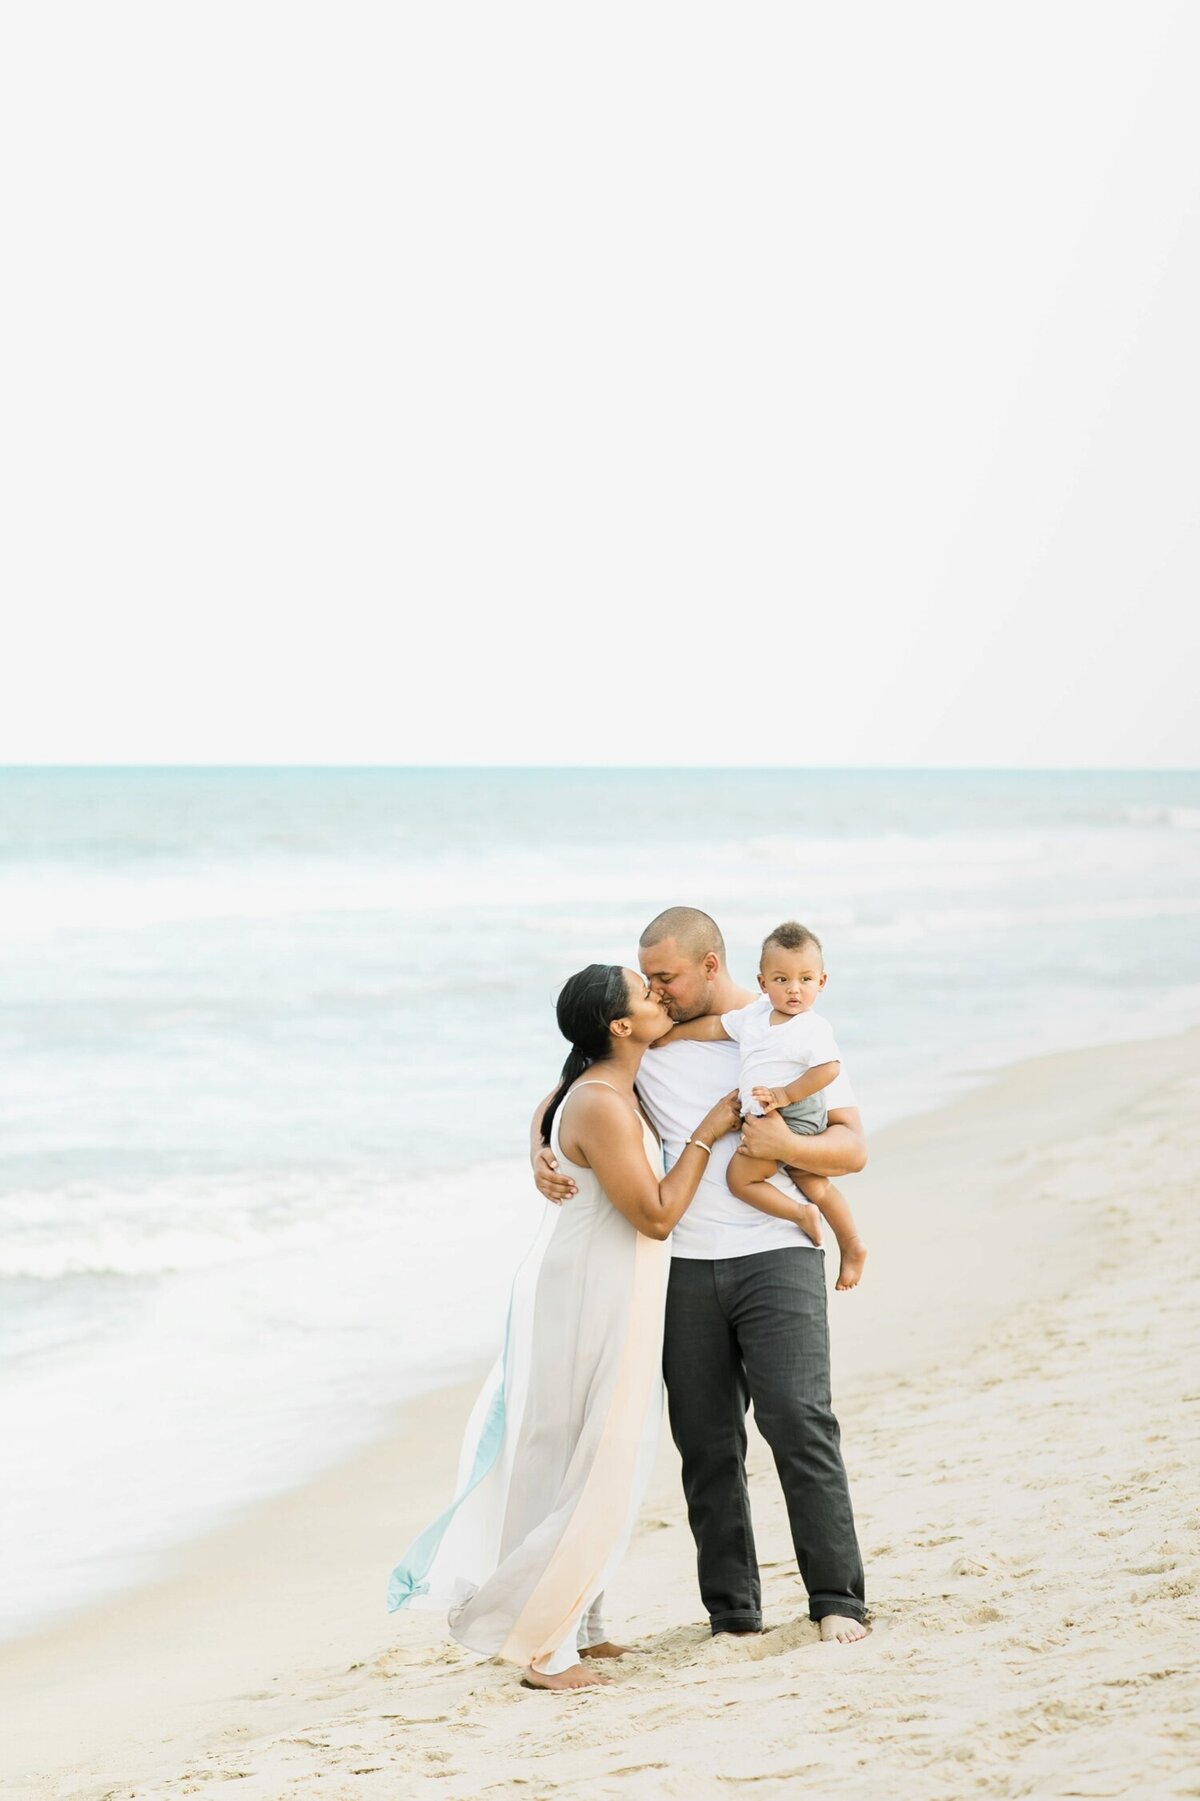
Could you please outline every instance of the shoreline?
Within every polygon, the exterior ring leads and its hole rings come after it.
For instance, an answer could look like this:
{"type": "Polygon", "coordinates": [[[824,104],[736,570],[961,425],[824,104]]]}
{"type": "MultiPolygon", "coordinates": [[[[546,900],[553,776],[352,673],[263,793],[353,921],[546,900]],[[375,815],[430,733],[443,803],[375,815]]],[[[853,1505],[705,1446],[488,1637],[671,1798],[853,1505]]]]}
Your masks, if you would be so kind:
{"type": "MultiPolygon", "coordinates": [[[[387,1616],[382,1597],[391,1563],[449,1495],[473,1381],[401,1404],[389,1436],[285,1495],[268,1498],[175,1553],[164,1575],[0,1645],[0,1703],[10,1724],[0,1786],[18,1775],[29,1797],[101,1796],[114,1781],[133,1795],[167,1793],[169,1771],[221,1735],[263,1742],[323,1706],[343,1702],[404,1664],[464,1677],[477,1663],[447,1646],[437,1615],[387,1616]]],[[[856,1439],[884,1397],[909,1396],[915,1407],[983,1347],[1011,1332],[1013,1313],[1104,1280],[1129,1230],[1113,1209],[1137,1210],[1137,1163],[1126,1178],[1133,1189],[1082,1206],[1072,1188],[1098,1140],[1122,1133],[1131,1114],[1200,1071],[1200,1029],[1170,1037],[1056,1053],[1004,1068],[947,1106],[895,1122],[875,1134],[871,1164],[850,1190],[872,1254],[863,1288],[830,1300],[835,1389],[856,1498],[887,1475],[857,1468],[856,1439]]],[[[703,1643],[673,1447],[665,1430],[655,1477],[613,1604],[616,1620],[637,1595],[635,1637],[654,1631],[713,1657],[720,1648],[703,1643]],[[672,1541],[671,1582],[656,1579],[654,1558],[672,1541]]],[[[755,1434],[752,1489],[765,1575],[788,1567],[790,1549],[755,1434]]],[[[884,1551],[866,1531],[869,1589],[886,1615],[891,1588],[884,1551]]],[[[488,1681],[507,1694],[512,1672],[485,1664],[488,1681]]],[[[887,1642],[883,1624],[871,1644],[887,1642]]]]}

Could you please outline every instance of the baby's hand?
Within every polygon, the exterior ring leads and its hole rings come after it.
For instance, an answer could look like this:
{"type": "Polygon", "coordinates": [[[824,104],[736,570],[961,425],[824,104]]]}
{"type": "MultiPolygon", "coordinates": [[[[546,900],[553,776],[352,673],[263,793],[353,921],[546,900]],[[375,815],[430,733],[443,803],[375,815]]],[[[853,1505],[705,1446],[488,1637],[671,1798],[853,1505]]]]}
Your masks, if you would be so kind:
{"type": "Polygon", "coordinates": [[[786,1104],[786,1097],[778,1090],[762,1087],[755,1087],[752,1091],[752,1097],[762,1111],[763,1115],[768,1115],[786,1104]]]}

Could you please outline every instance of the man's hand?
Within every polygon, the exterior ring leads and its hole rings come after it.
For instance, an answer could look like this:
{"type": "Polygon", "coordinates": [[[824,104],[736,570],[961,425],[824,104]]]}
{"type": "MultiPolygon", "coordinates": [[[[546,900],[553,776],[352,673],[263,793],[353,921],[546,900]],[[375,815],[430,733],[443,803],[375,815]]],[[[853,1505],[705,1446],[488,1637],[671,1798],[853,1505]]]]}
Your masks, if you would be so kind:
{"type": "Polygon", "coordinates": [[[768,1115],[778,1110],[787,1104],[786,1091],[779,1089],[760,1087],[755,1087],[752,1091],[753,1099],[762,1110],[764,1115],[768,1115]]]}
{"type": "Polygon", "coordinates": [[[548,1201],[558,1204],[578,1193],[576,1185],[572,1178],[560,1174],[557,1160],[549,1146],[542,1145],[532,1162],[535,1185],[542,1196],[548,1201]]]}
{"type": "MultiPolygon", "coordinates": [[[[753,1158],[786,1163],[796,1158],[799,1139],[775,1110],[762,1116],[747,1115],[743,1117],[740,1148],[753,1158]]],[[[762,1093],[771,1092],[755,1090],[756,1098],[762,1093]]]]}
{"type": "Polygon", "coordinates": [[[859,1113],[856,1108],[830,1109],[829,1124],[824,1132],[810,1136],[794,1134],[778,1113],[765,1117],[744,1117],[740,1147],[751,1156],[834,1178],[859,1171],[867,1165],[866,1144],[859,1113]]]}

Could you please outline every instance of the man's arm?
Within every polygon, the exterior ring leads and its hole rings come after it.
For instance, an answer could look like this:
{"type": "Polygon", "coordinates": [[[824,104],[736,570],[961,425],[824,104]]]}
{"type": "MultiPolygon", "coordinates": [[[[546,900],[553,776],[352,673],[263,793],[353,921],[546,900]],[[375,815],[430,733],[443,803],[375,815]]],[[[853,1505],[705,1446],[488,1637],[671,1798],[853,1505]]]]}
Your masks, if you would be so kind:
{"type": "Polygon", "coordinates": [[[775,1161],[813,1173],[834,1178],[863,1170],[867,1161],[866,1142],[859,1109],[848,1107],[831,1109],[826,1131],[803,1138],[792,1132],[778,1114],[743,1118],[741,1146],[752,1157],[775,1161]]]}
{"type": "Polygon", "coordinates": [[[542,1124],[546,1110],[557,1089],[550,1091],[535,1107],[530,1124],[530,1154],[531,1164],[536,1158],[537,1154],[544,1146],[542,1135],[542,1124]]]}
{"type": "Polygon", "coordinates": [[[547,1107],[558,1089],[553,1089],[535,1107],[530,1126],[530,1160],[536,1186],[540,1194],[549,1201],[560,1203],[577,1192],[576,1184],[570,1177],[559,1173],[559,1166],[552,1150],[542,1139],[542,1122],[547,1107]]]}

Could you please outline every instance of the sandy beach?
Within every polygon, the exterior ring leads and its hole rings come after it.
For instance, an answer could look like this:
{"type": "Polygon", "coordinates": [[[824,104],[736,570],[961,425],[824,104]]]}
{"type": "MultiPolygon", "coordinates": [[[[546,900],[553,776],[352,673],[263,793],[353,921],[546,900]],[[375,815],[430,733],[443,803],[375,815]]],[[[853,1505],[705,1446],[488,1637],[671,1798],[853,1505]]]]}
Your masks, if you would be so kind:
{"type": "Polygon", "coordinates": [[[461,1652],[434,1614],[386,1615],[382,1595],[393,1560],[448,1495],[470,1391],[449,1390],[402,1410],[387,1441],[304,1489],[257,1509],[185,1553],[167,1578],[0,1651],[0,1792],[29,1801],[87,1801],[237,1794],[246,1801],[490,1795],[631,1797],[850,1792],[860,1797],[1200,1796],[1200,1321],[1195,1304],[1200,1267],[1200,1031],[1177,1037],[1042,1058],[1013,1068],[953,1105],[875,1135],[870,1168],[850,1189],[873,1255],[861,1291],[831,1298],[836,1399],[866,1562],[873,1633],[857,1647],[822,1647],[806,1617],[775,1475],[761,1440],[752,1438],[751,1480],[769,1630],[757,1639],[712,1641],[701,1616],[673,1446],[665,1434],[653,1487],[609,1606],[612,1628],[635,1649],[608,1688],[564,1697],[522,1690],[511,1668],[461,1652]]]}

